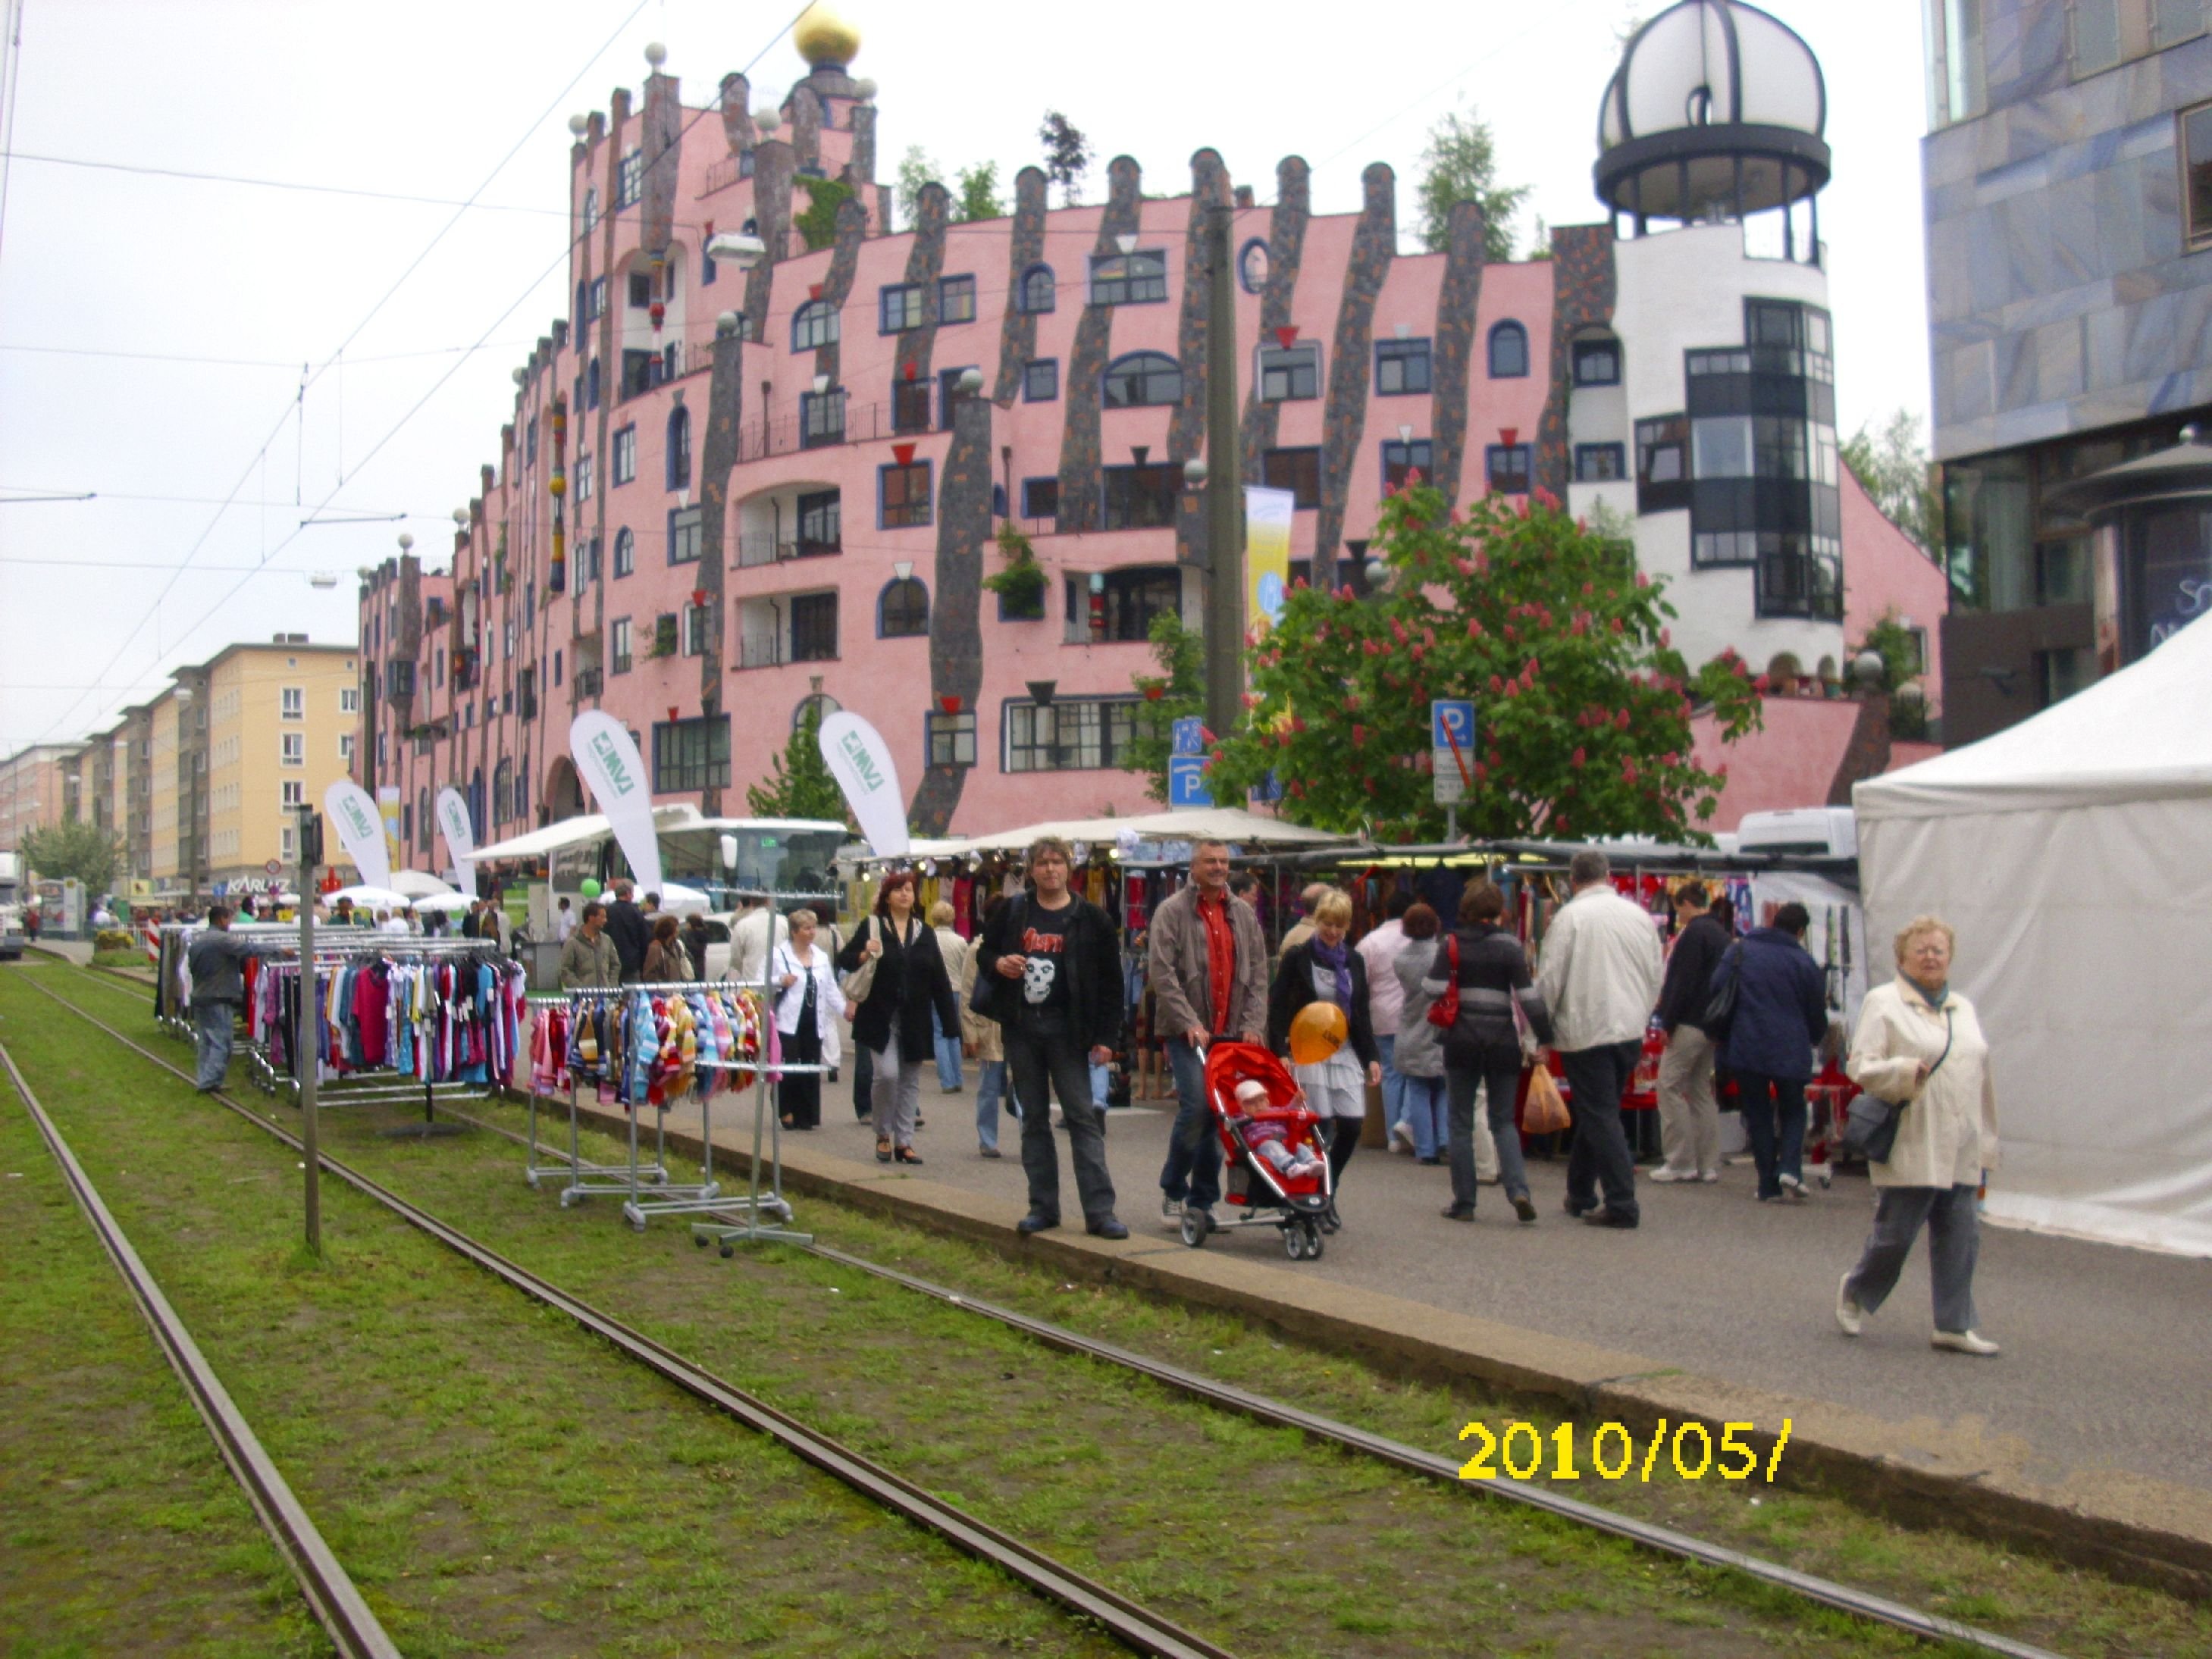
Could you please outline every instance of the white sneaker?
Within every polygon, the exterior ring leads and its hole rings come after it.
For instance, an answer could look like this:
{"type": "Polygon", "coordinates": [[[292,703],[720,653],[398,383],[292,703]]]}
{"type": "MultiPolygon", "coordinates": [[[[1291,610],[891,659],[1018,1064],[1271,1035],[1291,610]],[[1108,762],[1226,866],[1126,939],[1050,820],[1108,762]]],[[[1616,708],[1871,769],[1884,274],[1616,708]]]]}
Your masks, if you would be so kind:
{"type": "Polygon", "coordinates": [[[1848,1291],[1850,1274],[1848,1271],[1840,1281],[1835,1312],[1838,1323],[1846,1335],[1856,1337],[1861,1334],[1864,1310],[1848,1291]]]}
{"type": "Polygon", "coordinates": [[[1416,1152],[1414,1139],[1408,1124],[1402,1121],[1392,1126],[1388,1138],[1393,1149],[1411,1154],[1416,1152]]]}
{"type": "Polygon", "coordinates": [[[1721,1177],[1718,1170],[1704,1171],[1698,1178],[1702,1183],[1717,1183],[1721,1177]]]}
{"type": "Polygon", "coordinates": [[[1179,1225],[1183,1208],[1183,1201],[1164,1196],[1161,1209],[1162,1218],[1171,1225],[1179,1225]]]}
{"type": "Polygon", "coordinates": [[[1679,1171],[1666,1164],[1662,1164],[1650,1170],[1646,1178],[1657,1183],[1671,1183],[1693,1182],[1698,1178],[1694,1173],[1679,1171]]]}
{"type": "Polygon", "coordinates": [[[1784,1196],[1793,1203],[1804,1201],[1808,1196],[1807,1190],[1802,1181],[1799,1176],[1786,1173],[1778,1176],[1778,1180],[1784,1191],[1784,1196]]]}
{"type": "Polygon", "coordinates": [[[1979,1357],[1995,1356],[2001,1352],[2000,1345],[1984,1338],[1976,1332],[1948,1332],[1938,1330],[1932,1334],[1931,1346],[1938,1348],[1979,1357]]]}

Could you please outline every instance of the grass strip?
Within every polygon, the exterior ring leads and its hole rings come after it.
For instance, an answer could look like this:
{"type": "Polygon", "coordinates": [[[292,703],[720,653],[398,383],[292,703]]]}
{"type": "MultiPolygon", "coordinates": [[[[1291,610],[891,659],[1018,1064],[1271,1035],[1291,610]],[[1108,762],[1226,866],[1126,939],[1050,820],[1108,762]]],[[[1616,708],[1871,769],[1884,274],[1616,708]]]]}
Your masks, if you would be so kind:
{"type": "Polygon", "coordinates": [[[0,1078],[0,1651],[14,1656],[136,1651],[289,1656],[327,1653],[328,1644],[147,1328],[10,1084],[0,1078]]]}
{"type": "MultiPolygon", "coordinates": [[[[363,1198],[325,1184],[325,1257],[317,1263],[297,1247],[297,1164],[291,1152],[56,1009],[10,975],[0,975],[0,1014],[20,1065],[365,1595],[410,1656],[514,1652],[692,1654],[756,1645],[782,1654],[953,1655],[994,1650],[1085,1656],[1118,1651],[1106,1638],[625,1362],[565,1320],[497,1285],[363,1198]]],[[[44,1442],[24,1448],[23,1468],[42,1480],[58,1454],[44,1442]]],[[[100,1540],[80,1532],[74,1545],[96,1558],[100,1540]]],[[[44,1620],[45,1597],[25,1601],[27,1618],[44,1620]]]]}

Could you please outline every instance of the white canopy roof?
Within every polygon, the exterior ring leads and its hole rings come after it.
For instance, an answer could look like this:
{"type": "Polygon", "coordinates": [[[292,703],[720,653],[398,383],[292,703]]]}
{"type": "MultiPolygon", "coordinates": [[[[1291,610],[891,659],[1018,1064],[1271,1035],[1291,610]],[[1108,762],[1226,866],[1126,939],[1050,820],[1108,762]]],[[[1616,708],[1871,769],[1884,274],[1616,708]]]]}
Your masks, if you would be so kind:
{"type": "Polygon", "coordinates": [[[2148,656],[2031,718],[1978,742],[1856,785],[1853,799],[1862,830],[1870,819],[1941,816],[2212,794],[2212,726],[2203,718],[2208,691],[2212,691],[2212,628],[2201,619],[2170,637],[2148,656]]]}
{"type": "MultiPolygon", "coordinates": [[[[476,849],[470,856],[477,861],[540,857],[558,850],[608,836],[611,832],[609,819],[602,814],[580,814],[514,837],[476,849]]],[[[701,827],[705,822],[694,806],[680,803],[654,807],[653,814],[658,830],[663,830],[701,827]]]]}
{"type": "Polygon", "coordinates": [[[1217,839],[1239,845],[1316,847],[1352,843],[1357,838],[1309,829],[1237,807],[1157,811],[1143,815],[1042,822],[970,837],[914,842],[906,859],[961,856],[978,852],[1018,850],[1048,834],[1073,842],[1114,843],[1125,835],[1145,840],[1217,839]]]}

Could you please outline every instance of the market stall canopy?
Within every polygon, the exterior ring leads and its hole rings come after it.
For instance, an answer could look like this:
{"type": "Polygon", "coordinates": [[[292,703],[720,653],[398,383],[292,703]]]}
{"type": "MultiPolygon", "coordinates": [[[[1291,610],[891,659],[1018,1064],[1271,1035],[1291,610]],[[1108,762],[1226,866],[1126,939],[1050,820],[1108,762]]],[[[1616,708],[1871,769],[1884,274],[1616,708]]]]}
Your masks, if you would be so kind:
{"type": "MultiPolygon", "coordinates": [[[[480,866],[489,861],[539,858],[562,849],[611,836],[610,820],[603,814],[581,814],[510,839],[475,849],[471,857],[480,866]]],[[[675,804],[653,808],[656,828],[660,831],[700,828],[708,822],[689,804],[675,804]]]]}
{"type": "Polygon", "coordinates": [[[349,900],[356,909],[407,911],[413,902],[407,895],[388,888],[364,884],[343,888],[325,896],[327,903],[333,908],[340,898],[349,900]]]}
{"type": "Polygon", "coordinates": [[[415,900],[411,907],[418,915],[435,911],[457,914],[469,910],[477,901],[471,896],[450,891],[446,893],[429,895],[415,900]]]}
{"type": "Polygon", "coordinates": [[[1310,848],[1357,845],[1357,838],[1310,829],[1241,809],[1219,808],[1188,811],[1165,811],[1141,815],[1042,822],[972,837],[913,842],[905,860],[963,856],[987,851],[1020,851],[1042,836],[1055,836],[1070,842],[1113,845],[1125,836],[1150,841],[1220,840],[1239,846],[1310,848]]]}
{"type": "Polygon", "coordinates": [[[415,899],[438,897],[454,895],[455,890],[448,884],[434,876],[412,870],[401,870],[392,873],[392,889],[415,899]]]}
{"type": "Polygon", "coordinates": [[[710,915],[712,908],[708,895],[698,890],[674,881],[665,881],[661,888],[659,907],[662,912],[680,916],[710,915]]]}
{"type": "Polygon", "coordinates": [[[2201,620],[2179,630],[2142,659],[1989,739],[1856,786],[1855,799],[1869,933],[1878,951],[1904,922],[1923,912],[1942,915],[1959,933],[1952,980],[1975,1001],[1990,1041],[2004,1163],[1990,1177],[1988,1213],[1996,1219],[2212,1256],[2212,1013],[2202,990],[2212,973],[2212,627],[2201,620]]]}

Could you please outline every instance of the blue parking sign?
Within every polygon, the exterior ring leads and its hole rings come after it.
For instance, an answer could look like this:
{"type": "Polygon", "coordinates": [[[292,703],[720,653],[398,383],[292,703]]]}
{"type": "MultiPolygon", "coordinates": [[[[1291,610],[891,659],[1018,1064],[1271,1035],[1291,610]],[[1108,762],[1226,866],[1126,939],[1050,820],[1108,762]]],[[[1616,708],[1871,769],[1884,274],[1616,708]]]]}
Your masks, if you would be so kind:
{"type": "Polygon", "coordinates": [[[1463,750],[1473,746],[1475,728],[1474,704],[1472,699],[1437,699],[1431,702],[1432,749],[1448,751],[1456,747],[1463,750]]]}
{"type": "Polygon", "coordinates": [[[1180,810],[1210,808],[1213,802],[1205,770],[1205,761],[1200,756],[1171,756],[1169,763],[1170,808],[1180,810]]]}

